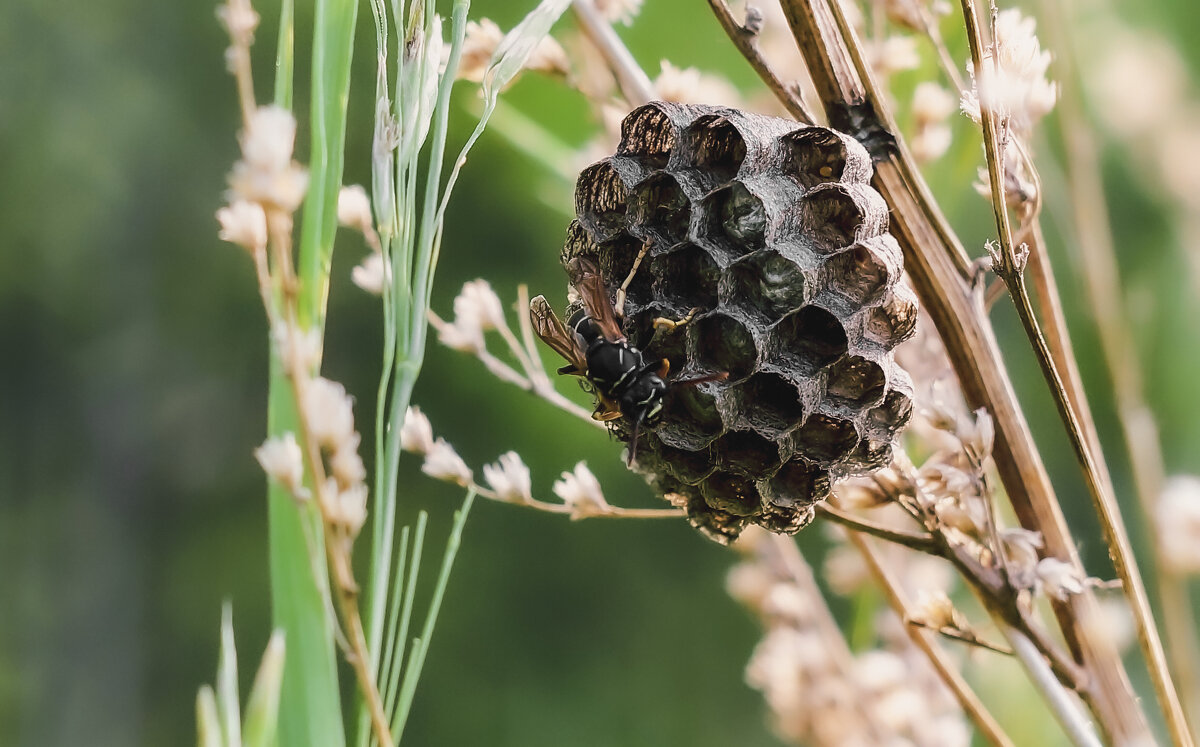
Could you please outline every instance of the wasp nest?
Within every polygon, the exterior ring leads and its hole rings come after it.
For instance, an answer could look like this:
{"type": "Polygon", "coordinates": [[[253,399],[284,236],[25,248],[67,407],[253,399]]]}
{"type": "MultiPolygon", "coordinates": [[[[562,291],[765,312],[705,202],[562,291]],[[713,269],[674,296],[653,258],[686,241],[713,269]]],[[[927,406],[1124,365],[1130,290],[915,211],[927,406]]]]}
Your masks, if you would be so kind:
{"type": "MultiPolygon", "coordinates": [[[[635,467],[658,490],[685,507],[691,523],[716,540],[726,542],[751,523],[778,532],[794,532],[812,521],[814,504],[828,496],[833,479],[876,469],[889,463],[893,438],[911,416],[911,380],[893,359],[892,349],[915,331],[917,305],[914,293],[903,283],[901,250],[887,230],[887,207],[868,182],[872,171],[867,151],[852,138],[829,129],[717,107],[652,102],[625,118],[618,153],[586,168],[576,183],[576,211],[563,252],[564,263],[580,255],[596,261],[612,294],[628,276],[643,245],[649,248],[628,289],[622,324],[625,335],[651,359],[668,359],[672,382],[724,372],[727,380],[670,387],[661,421],[638,435],[635,467]],[[670,332],[655,328],[655,319],[681,320],[695,311],[689,323],[670,332]]],[[[631,435],[627,422],[613,421],[617,437],[628,442],[631,435]]]]}

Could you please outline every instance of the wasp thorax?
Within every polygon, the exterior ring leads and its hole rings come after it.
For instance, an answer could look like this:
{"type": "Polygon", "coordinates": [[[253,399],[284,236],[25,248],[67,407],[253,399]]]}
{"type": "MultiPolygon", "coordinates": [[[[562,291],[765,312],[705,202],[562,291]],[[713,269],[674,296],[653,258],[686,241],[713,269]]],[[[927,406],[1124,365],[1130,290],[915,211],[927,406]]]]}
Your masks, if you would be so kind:
{"type": "MultiPolygon", "coordinates": [[[[613,295],[628,277],[621,331],[648,362],[668,360],[671,375],[654,394],[662,409],[640,424],[634,468],[686,510],[692,523],[718,541],[729,541],[750,523],[778,532],[795,532],[812,520],[814,504],[828,496],[833,479],[879,468],[890,461],[892,440],[911,416],[911,381],[893,360],[892,350],[915,330],[916,299],[901,281],[901,253],[887,228],[887,207],[869,184],[871,160],[860,143],[836,131],[724,108],[654,102],[627,116],[618,152],[583,171],[576,189],[577,220],[570,225],[563,260],[587,259],[598,268],[613,295]],[[674,382],[725,373],[726,379],[679,387],[674,382]]],[[[634,436],[627,419],[613,419],[614,432],[627,443],[634,436]]]]}

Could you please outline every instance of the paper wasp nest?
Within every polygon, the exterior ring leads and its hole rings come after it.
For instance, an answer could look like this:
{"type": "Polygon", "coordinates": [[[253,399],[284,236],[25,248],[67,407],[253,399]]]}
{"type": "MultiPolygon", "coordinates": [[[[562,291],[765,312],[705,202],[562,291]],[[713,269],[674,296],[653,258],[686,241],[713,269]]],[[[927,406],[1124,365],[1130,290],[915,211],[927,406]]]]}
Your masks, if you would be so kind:
{"type": "MultiPolygon", "coordinates": [[[[813,519],[813,505],[828,496],[832,479],[876,469],[889,463],[893,438],[911,416],[911,380],[893,360],[892,349],[915,331],[916,296],[901,280],[901,250],[887,230],[887,206],[868,183],[872,169],[867,151],[852,138],[829,129],[717,107],[654,102],[628,114],[617,154],[588,167],[577,180],[576,219],[570,226],[562,260],[584,255],[598,263],[611,292],[626,278],[644,241],[651,246],[628,290],[622,331],[650,360],[668,358],[672,380],[727,371],[727,381],[671,387],[660,423],[639,433],[635,466],[659,492],[678,495],[693,525],[724,543],[752,523],[777,532],[795,532],[813,519]],[[698,308],[692,322],[670,333],[653,330],[654,318],[682,319],[698,308]]],[[[613,425],[618,438],[629,441],[629,425],[620,419],[613,425]]]]}

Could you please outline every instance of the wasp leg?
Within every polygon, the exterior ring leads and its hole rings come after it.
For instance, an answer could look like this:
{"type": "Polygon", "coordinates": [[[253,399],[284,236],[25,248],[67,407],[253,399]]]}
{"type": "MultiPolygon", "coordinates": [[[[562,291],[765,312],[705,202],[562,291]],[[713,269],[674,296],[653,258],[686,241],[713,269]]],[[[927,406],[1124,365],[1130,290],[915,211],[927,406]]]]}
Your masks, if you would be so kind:
{"type": "Polygon", "coordinates": [[[605,397],[601,396],[592,415],[593,419],[600,422],[608,422],[620,418],[622,414],[618,406],[613,402],[605,397]]]}
{"type": "Polygon", "coordinates": [[[585,370],[580,370],[576,364],[563,366],[557,369],[557,373],[560,375],[567,375],[582,376],[585,374],[585,370]]]}
{"type": "Polygon", "coordinates": [[[670,366],[669,359],[663,358],[659,367],[657,374],[661,379],[665,380],[669,374],[670,366]]]}
{"type": "Polygon", "coordinates": [[[624,318],[624,306],[628,288],[631,284],[638,270],[650,247],[651,243],[648,239],[643,244],[636,257],[629,273],[617,291],[614,307],[618,316],[624,318]]]}
{"type": "Polygon", "coordinates": [[[668,319],[664,317],[658,317],[653,320],[653,326],[656,331],[673,332],[691,322],[695,315],[700,311],[699,307],[693,307],[683,319],[677,321],[668,319]]]}

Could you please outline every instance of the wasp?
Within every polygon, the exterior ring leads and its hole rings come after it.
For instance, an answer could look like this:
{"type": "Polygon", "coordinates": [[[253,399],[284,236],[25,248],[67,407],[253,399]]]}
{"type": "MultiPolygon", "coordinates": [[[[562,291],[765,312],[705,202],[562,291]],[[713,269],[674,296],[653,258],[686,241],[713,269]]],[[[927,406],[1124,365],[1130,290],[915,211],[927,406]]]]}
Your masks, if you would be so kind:
{"type": "MultiPolygon", "coordinates": [[[[543,295],[535,297],[530,303],[530,318],[536,334],[569,363],[557,370],[559,374],[580,376],[587,381],[599,399],[593,416],[597,421],[608,422],[624,417],[632,429],[628,461],[633,464],[639,429],[658,425],[669,389],[674,386],[693,385],[728,378],[725,372],[667,383],[670,362],[666,359],[648,360],[643,352],[629,342],[621,330],[617,315],[623,315],[624,295],[648,249],[646,244],[637,257],[629,276],[618,290],[616,304],[610,301],[606,283],[595,263],[590,259],[579,257],[572,259],[567,267],[571,284],[580,297],[581,307],[570,316],[566,324],[557,316],[543,295]]],[[[683,321],[655,320],[656,329],[675,329],[690,321],[697,310],[693,309],[683,321]]]]}

